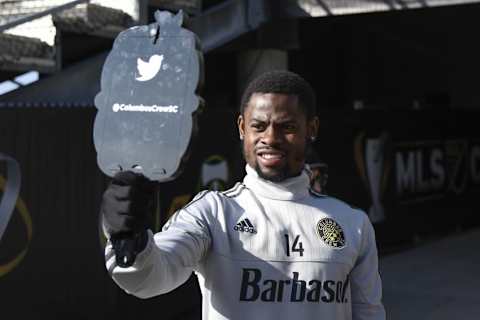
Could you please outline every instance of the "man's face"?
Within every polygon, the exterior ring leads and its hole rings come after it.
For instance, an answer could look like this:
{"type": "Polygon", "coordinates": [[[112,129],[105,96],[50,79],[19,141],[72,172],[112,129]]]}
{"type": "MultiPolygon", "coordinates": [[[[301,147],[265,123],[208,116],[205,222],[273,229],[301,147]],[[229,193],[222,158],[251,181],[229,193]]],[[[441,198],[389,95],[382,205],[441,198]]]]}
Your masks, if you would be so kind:
{"type": "Polygon", "coordinates": [[[318,118],[307,121],[305,113],[299,105],[298,97],[294,95],[271,93],[255,93],[251,97],[243,115],[239,115],[238,122],[240,135],[243,139],[243,149],[246,162],[257,171],[260,177],[271,181],[278,182],[290,177],[300,174],[304,164],[307,139],[315,138],[318,128],[318,118]]]}

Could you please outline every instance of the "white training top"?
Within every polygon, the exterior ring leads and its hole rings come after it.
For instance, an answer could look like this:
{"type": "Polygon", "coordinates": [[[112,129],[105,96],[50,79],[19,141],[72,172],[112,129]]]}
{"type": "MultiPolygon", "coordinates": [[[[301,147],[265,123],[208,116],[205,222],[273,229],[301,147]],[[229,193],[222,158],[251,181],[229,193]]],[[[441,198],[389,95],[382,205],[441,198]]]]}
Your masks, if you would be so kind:
{"type": "Polygon", "coordinates": [[[385,313],[381,300],[381,282],[378,272],[378,260],[374,232],[368,217],[360,210],[354,209],[339,200],[309,192],[309,179],[306,172],[280,183],[274,183],[261,179],[253,169],[247,166],[247,174],[243,181],[226,192],[202,192],[188,205],[176,213],[159,233],[150,236],[146,249],[139,254],[134,265],[126,269],[116,266],[112,246],[108,244],[106,250],[106,265],[115,282],[127,292],[141,298],[146,298],[169,292],[184,283],[194,270],[198,277],[203,298],[203,320],[239,319],[286,320],[296,319],[385,320],[385,313]]]}

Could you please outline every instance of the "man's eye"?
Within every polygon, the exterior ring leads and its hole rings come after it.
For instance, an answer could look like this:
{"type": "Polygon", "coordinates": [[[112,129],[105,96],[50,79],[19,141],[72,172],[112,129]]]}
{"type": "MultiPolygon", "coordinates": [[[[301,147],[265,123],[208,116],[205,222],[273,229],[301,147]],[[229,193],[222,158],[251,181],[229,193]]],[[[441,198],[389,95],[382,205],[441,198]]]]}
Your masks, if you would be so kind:
{"type": "Polygon", "coordinates": [[[257,131],[261,131],[265,129],[265,125],[260,123],[255,123],[250,126],[255,129],[257,131]]]}
{"type": "Polygon", "coordinates": [[[296,131],[297,127],[295,124],[285,124],[283,127],[285,131],[291,132],[296,131]]]}

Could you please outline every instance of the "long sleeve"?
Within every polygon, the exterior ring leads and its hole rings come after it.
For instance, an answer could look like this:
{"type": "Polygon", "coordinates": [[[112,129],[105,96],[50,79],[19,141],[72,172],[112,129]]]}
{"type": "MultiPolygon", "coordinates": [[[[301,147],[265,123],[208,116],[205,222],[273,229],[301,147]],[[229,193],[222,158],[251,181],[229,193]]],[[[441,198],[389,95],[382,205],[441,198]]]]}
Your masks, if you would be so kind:
{"type": "Polygon", "coordinates": [[[365,216],[362,233],[362,244],[361,253],[350,275],[352,302],[352,310],[353,320],[384,320],[386,316],[384,308],[381,301],[382,297],[382,286],[380,276],[378,272],[378,256],[373,226],[366,215],[365,216]]]}
{"type": "Polygon", "coordinates": [[[122,268],[116,265],[114,252],[110,243],[106,248],[106,266],[114,281],[127,292],[141,298],[147,298],[171,291],[185,282],[199,263],[205,256],[209,249],[211,242],[210,223],[212,223],[212,213],[214,209],[214,199],[207,200],[204,193],[198,195],[189,205],[179,211],[167,222],[162,231],[154,235],[149,230],[149,238],[146,248],[138,255],[134,265],[128,268],[122,268]]]}

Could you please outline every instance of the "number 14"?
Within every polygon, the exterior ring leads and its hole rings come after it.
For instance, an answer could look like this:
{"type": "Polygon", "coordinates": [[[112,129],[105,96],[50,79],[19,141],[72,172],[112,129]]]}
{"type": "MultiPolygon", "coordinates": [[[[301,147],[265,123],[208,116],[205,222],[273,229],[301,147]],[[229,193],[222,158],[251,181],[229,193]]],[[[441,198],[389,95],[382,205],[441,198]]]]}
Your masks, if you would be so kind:
{"type": "Polygon", "coordinates": [[[290,256],[290,252],[294,253],[297,252],[301,255],[299,256],[303,256],[304,249],[303,248],[302,242],[299,242],[299,239],[300,235],[297,235],[294,240],[292,247],[290,249],[290,244],[289,235],[287,234],[285,234],[286,248],[286,252],[287,256],[290,256]]]}

